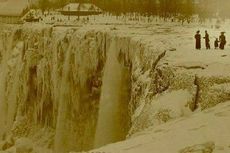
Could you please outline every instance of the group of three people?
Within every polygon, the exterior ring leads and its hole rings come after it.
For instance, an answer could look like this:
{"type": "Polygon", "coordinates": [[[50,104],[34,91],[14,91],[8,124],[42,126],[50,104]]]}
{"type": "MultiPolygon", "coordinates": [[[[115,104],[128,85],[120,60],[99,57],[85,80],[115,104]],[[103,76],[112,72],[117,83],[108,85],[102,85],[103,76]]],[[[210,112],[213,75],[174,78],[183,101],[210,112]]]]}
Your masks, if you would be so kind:
{"type": "MultiPolygon", "coordinates": [[[[214,45],[215,49],[220,48],[222,50],[224,50],[226,43],[226,38],[224,34],[226,32],[221,32],[221,35],[219,37],[219,41],[217,37],[214,43],[214,45]]],[[[201,35],[199,30],[198,30],[195,36],[196,42],[196,49],[200,50],[201,48],[201,35]]],[[[205,33],[205,37],[202,37],[205,39],[205,43],[206,49],[210,49],[211,48],[210,46],[210,42],[209,35],[206,29],[205,33]]]]}

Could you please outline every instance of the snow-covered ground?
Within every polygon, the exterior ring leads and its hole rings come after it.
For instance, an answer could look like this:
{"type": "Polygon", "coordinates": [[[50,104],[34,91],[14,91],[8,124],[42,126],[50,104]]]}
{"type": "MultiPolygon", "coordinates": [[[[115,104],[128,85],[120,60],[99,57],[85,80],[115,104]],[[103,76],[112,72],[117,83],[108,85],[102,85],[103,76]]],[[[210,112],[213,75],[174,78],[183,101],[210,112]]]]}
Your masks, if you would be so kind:
{"type": "Polygon", "coordinates": [[[152,127],[139,133],[134,135],[129,139],[125,141],[103,147],[91,152],[117,153],[142,153],[140,152],[149,153],[205,153],[226,153],[230,151],[229,143],[230,137],[229,131],[230,125],[229,126],[230,117],[230,101],[219,105],[214,108],[206,110],[202,112],[196,113],[188,117],[183,117],[156,127],[152,127]]]}

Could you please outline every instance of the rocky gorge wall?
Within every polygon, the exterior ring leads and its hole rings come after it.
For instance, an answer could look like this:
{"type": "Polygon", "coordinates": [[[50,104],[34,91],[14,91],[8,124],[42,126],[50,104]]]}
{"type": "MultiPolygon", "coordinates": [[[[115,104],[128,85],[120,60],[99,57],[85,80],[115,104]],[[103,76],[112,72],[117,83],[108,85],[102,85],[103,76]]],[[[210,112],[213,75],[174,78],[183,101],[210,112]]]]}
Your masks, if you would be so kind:
{"type": "Polygon", "coordinates": [[[154,44],[130,34],[119,33],[119,30],[90,28],[64,28],[41,26],[36,27],[25,26],[14,28],[5,27],[0,33],[0,51],[1,55],[0,74],[0,135],[4,141],[9,136],[15,141],[22,137],[30,138],[36,145],[47,148],[59,153],[88,150],[128,138],[140,131],[152,126],[156,126],[167,122],[173,119],[189,115],[194,111],[200,111],[226,101],[230,98],[228,85],[230,81],[229,73],[213,74],[207,73],[217,66],[204,61],[200,63],[190,61],[187,54],[182,55],[163,42],[158,40],[158,36],[153,36],[154,44]]]}

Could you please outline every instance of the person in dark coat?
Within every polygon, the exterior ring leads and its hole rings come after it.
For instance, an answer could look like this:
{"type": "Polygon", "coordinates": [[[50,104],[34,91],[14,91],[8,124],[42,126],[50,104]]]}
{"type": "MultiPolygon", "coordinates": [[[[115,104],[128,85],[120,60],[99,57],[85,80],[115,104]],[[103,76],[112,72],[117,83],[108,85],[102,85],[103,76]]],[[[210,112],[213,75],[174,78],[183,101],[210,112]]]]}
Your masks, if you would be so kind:
{"type": "Polygon", "coordinates": [[[210,42],[209,35],[206,29],[205,34],[205,38],[204,36],[205,41],[206,49],[210,49],[210,42]]]}
{"type": "Polygon", "coordinates": [[[224,34],[226,32],[221,32],[221,35],[219,37],[220,44],[219,48],[222,50],[224,50],[226,43],[226,38],[224,34]]]}
{"type": "Polygon", "coordinates": [[[215,49],[218,49],[219,47],[219,41],[217,37],[215,41],[214,40],[214,45],[215,49]]]}
{"type": "Polygon", "coordinates": [[[198,30],[195,36],[196,42],[196,49],[200,50],[201,48],[201,38],[200,31],[198,30]]]}

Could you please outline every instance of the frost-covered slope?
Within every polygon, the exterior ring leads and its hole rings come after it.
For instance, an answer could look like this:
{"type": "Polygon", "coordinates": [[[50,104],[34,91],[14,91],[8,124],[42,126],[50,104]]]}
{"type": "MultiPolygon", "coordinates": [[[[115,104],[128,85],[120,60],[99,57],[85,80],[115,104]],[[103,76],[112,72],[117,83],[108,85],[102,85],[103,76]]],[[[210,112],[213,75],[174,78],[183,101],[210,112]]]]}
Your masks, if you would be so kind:
{"type": "Polygon", "coordinates": [[[230,102],[228,102],[221,104],[214,108],[205,110],[205,111],[194,114],[189,117],[184,117],[167,123],[159,126],[150,128],[132,136],[129,140],[122,142],[106,146],[100,149],[91,152],[119,153],[177,153],[226,153],[230,151],[230,136],[229,132],[230,124],[229,126],[230,118],[230,102]]]}

